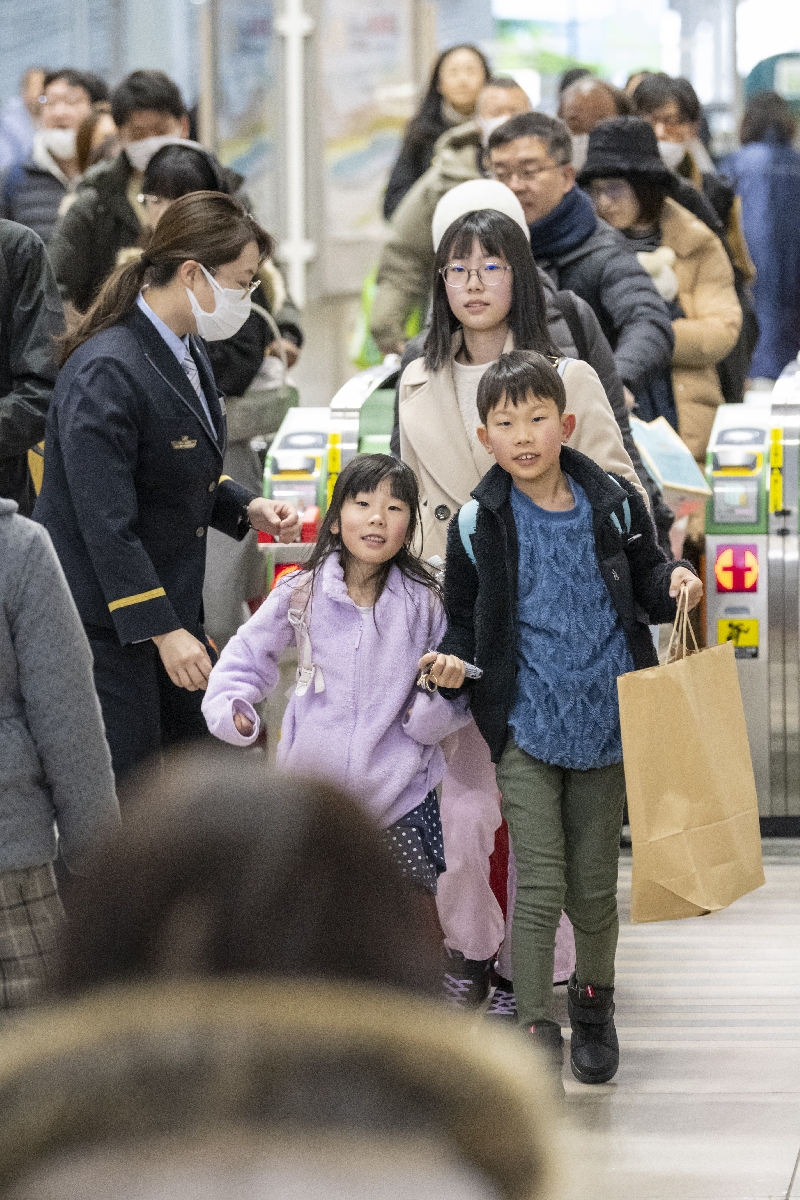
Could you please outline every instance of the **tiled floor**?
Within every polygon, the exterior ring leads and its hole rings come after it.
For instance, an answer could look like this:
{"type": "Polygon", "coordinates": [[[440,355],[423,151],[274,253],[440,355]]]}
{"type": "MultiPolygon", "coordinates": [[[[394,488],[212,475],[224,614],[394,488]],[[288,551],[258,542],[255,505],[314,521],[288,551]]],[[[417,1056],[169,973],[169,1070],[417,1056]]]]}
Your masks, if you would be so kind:
{"type": "Polygon", "coordinates": [[[630,858],[622,860],[620,892],[622,923],[618,962],[617,1023],[621,1047],[621,1068],[613,1084],[591,1088],[580,1085],[565,1071],[568,1110],[578,1130],[575,1143],[568,1152],[568,1196],[611,1200],[800,1200],[800,841],[773,840],[764,844],[767,885],[720,913],[698,919],[651,925],[629,925],[630,858]]]}

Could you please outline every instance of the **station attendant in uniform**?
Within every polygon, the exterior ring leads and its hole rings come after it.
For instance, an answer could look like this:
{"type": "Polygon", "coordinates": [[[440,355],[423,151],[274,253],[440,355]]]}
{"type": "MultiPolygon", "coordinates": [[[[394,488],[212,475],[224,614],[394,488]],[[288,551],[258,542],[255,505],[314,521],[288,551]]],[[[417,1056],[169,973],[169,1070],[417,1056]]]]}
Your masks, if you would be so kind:
{"type": "Polygon", "coordinates": [[[44,484],[34,514],[50,533],[95,654],[95,677],[117,779],[164,746],[208,735],[200,707],[214,654],[203,631],[202,591],[209,526],[240,540],[252,526],[292,542],[300,532],[295,507],[263,499],[221,474],[226,435],[225,414],[202,339],[221,340],[235,333],[247,318],[258,266],[272,251],[272,240],[230,195],[198,191],[175,202],[159,222],[146,254],[111,275],[91,308],[62,339],[62,366],[53,395],[46,428],[44,484]]]}

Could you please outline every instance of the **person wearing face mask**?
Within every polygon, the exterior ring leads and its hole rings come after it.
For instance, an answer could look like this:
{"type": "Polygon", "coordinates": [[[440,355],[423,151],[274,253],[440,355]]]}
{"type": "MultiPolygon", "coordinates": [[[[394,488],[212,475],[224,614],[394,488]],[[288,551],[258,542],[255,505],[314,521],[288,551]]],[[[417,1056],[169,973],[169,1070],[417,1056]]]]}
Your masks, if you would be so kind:
{"type": "Polygon", "coordinates": [[[165,73],[152,70],[137,70],[128,75],[114,91],[111,98],[111,114],[118,130],[122,151],[114,162],[99,164],[88,172],[78,187],[75,201],[64,215],[50,244],[51,256],[63,297],[81,312],[86,311],[117,264],[119,250],[138,245],[145,219],[145,211],[138,198],[142,191],[143,174],[151,158],[164,144],[189,138],[189,121],[179,88],[165,73]]]}
{"type": "MultiPolygon", "coordinates": [[[[577,181],[589,193],[599,216],[623,234],[630,250],[653,278],[665,300],[672,303],[675,345],[672,363],[672,377],[679,433],[702,469],[716,409],[724,400],[714,366],[731,350],[739,335],[743,317],[734,286],[733,271],[720,239],[674,199],[674,177],[658,154],[655,134],[649,124],[637,118],[625,117],[602,122],[590,135],[588,158],[577,181]]],[[[696,521],[689,529],[694,537],[700,536],[696,521]]]]}
{"type": "Polygon", "coordinates": [[[109,99],[106,83],[93,74],[67,68],[46,74],[40,99],[41,126],[34,135],[32,152],[26,160],[9,169],[0,180],[0,215],[32,228],[46,244],[51,240],[63,202],[76,188],[80,175],[76,146],[76,130],[91,112],[93,104],[109,99]]]}
{"type": "Polygon", "coordinates": [[[435,256],[430,235],[431,224],[436,207],[442,196],[458,185],[484,176],[483,159],[489,137],[503,122],[519,113],[530,111],[531,105],[527,94],[513,78],[498,76],[487,80],[478,97],[474,119],[444,133],[437,141],[431,166],[405,195],[392,216],[390,235],[381,253],[370,322],[373,338],[384,353],[403,352],[406,321],[415,308],[427,309],[435,256]]]}
{"type": "MultiPolygon", "coordinates": [[[[692,84],[686,78],[673,78],[662,72],[645,75],[632,94],[634,114],[649,122],[657,136],[659,153],[665,163],[684,182],[677,199],[683,206],[695,211],[687,199],[687,185],[703,196],[716,215],[724,230],[732,263],[751,281],[756,275],[742,231],[741,222],[741,205],[730,182],[715,170],[714,165],[698,135],[702,117],[702,107],[692,84]]],[[[694,214],[704,220],[704,214],[699,211],[694,214]]],[[[718,227],[714,231],[719,236],[718,227]]]]}
{"type": "Polygon", "coordinates": [[[589,74],[578,78],[562,91],[558,113],[559,117],[566,123],[572,136],[572,165],[579,171],[585,160],[588,146],[589,133],[600,121],[619,115],[627,115],[632,110],[626,94],[610,84],[589,74]]]}
{"type": "MultiPolygon", "coordinates": [[[[267,259],[259,269],[259,284],[252,296],[253,304],[271,313],[281,338],[274,338],[273,328],[255,308],[238,332],[224,340],[210,342],[207,348],[217,386],[227,398],[229,433],[223,470],[236,481],[260,492],[264,467],[260,455],[251,448],[252,426],[243,438],[241,424],[237,430],[237,411],[241,411],[242,399],[269,355],[279,359],[283,352],[290,367],[297,361],[303,339],[300,314],[287,295],[277,267],[267,259]]],[[[242,624],[243,603],[265,594],[265,561],[253,531],[238,543],[213,529],[209,530],[204,591],[205,627],[220,652],[242,624]]],[[[238,191],[243,177],[222,166],[212,153],[184,142],[163,146],[152,158],[144,174],[142,196],[149,227],[154,229],[171,204],[182,196],[200,190],[214,190],[229,194],[238,191]]]]}
{"type": "Polygon", "coordinates": [[[488,149],[489,165],[494,178],[510,187],[520,201],[529,227],[531,248],[538,266],[546,271],[558,290],[570,290],[590,304],[613,351],[617,371],[627,390],[629,404],[650,380],[668,368],[674,344],[669,312],[645,271],[639,266],[619,235],[597,217],[588,198],[576,187],[570,132],[563,121],[537,111],[512,118],[490,136],[488,149]]]}
{"type": "Polygon", "coordinates": [[[729,180],[717,172],[698,136],[703,115],[699,99],[690,82],[683,77],[673,78],[660,72],[646,75],[635,89],[632,96],[635,114],[652,125],[658,141],[659,153],[666,166],[673,172],[678,182],[674,195],[675,200],[706,224],[722,241],[733,267],[737,296],[743,315],[742,329],[735,348],[716,366],[724,398],[728,402],[741,402],[760,330],[750,290],[756,273],[743,233],[741,202],[729,180]]]}
{"type": "Polygon", "coordinates": [[[221,474],[226,440],[225,413],[202,340],[215,341],[233,336],[247,320],[258,265],[273,250],[272,240],[233,198],[216,192],[197,192],[175,201],[159,222],[145,254],[114,271],[86,315],[76,318],[61,342],[61,366],[46,426],[44,483],[33,516],[49,531],[92,646],[96,684],[117,780],[166,745],[207,736],[200,704],[213,661],[202,623],[202,593],[208,528],[214,527],[239,540],[253,526],[292,542],[300,531],[293,505],[265,500],[221,474]]]}

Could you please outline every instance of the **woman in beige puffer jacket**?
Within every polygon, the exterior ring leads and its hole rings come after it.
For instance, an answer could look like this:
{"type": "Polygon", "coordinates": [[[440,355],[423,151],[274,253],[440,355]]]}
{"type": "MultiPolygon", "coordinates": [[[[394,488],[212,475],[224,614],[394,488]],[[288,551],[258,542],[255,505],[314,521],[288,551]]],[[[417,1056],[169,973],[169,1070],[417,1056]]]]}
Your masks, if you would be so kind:
{"type": "Polygon", "coordinates": [[[652,275],[658,288],[666,287],[666,266],[675,277],[675,294],[684,315],[674,320],[675,344],[673,359],[673,384],[681,437],[702,466],[716,410],[724,401],[715,364],[727,355],[738,337],[742,319],[741,309],[734,288],[732,266],[720,240],[707,226],[670,198],[665,198],[661,221],[661,251],[639,254],[640,261],[652,275]]]}

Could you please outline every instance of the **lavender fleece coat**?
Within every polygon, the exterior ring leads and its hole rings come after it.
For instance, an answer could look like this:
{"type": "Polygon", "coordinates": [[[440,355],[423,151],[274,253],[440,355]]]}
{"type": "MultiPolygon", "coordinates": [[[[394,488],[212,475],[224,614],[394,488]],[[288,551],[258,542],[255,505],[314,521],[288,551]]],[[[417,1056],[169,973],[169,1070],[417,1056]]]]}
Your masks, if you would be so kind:
{"type": "MultiPolygon", "coordinates": [[[[361,613],[347,593],[338,554],[331,554],[320,567],[307,614],[314,664],[321,669],[326,689],[316,693],[313,682],[302,697],[292,690],[283,721],[276,762],[279,768],[324,777],[357,797],[380,826],[387,827],[416,807],[444,776],[445,764],[439,742],[471,720],[463,701],[449,702],[437,694],[430,696],[415,687],[418,659],[442,640],[447,622],[439,601],[432,604],[430,590],[406,579],[394,567],[373,613],[361,613]]],[[[278,685],[278,658],[295,637],[287,616],[293,592],[302,586],[303,574],[282,580],[261,607],[227,645],[212,672],[202,707],[210,732],[233,745],[249,746],[258,735],[258,717],[253,707],[278,685]],[[244,712],[256,726],[250,738],[240,736],[233,722],[234,712],[244,712]]]]}

